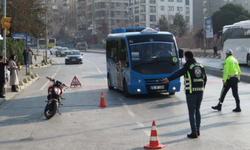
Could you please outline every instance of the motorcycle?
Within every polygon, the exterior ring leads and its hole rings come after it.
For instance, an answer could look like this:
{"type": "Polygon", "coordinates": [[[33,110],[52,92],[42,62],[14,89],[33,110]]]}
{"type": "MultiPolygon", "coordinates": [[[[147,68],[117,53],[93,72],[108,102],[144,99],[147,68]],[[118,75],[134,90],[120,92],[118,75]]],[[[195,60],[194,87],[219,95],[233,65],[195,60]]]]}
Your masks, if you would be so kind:
{"type": "Polygon", "coordinates": [[[48,119],[52,118],[56,113],[57,112],[61,115],[60,111],[59,110],[60,106],[64,104],[61,104],[62,96],[63,91],[67,88],[67,86],[61,82],[51,78],[47,77],[46,77],[49,81],[54,82],[48,88],[48,89],[47,104],[44,110],[44,116],[48,119]]]}

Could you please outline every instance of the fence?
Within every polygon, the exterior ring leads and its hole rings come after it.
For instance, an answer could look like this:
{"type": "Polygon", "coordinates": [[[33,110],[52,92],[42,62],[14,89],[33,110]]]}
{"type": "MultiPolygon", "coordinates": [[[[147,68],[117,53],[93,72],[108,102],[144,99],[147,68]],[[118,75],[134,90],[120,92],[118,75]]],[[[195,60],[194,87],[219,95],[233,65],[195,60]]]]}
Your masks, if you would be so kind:
{"type": "MultiPolygon", "coordinates": [[[[189,36],[184,36],[186,37],[182,37],[180,38],[176,37],[176,40],[179,48],[185,48],[196,49],[200,48],[203,49],[204,47],[203,39],[195,37],[189,36]]],[[[207,39],[206,42],[207,42],[206,46],[207,45],[206,49],[212,49],[213,47],[213,39],[207,39]]]]}

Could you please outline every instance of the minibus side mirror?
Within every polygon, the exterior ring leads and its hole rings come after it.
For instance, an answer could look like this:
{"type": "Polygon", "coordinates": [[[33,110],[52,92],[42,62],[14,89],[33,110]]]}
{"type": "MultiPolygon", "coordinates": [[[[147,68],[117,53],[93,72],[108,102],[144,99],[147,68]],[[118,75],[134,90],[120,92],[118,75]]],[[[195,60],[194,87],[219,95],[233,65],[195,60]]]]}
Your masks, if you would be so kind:
{"type": "Polygon", "coordinates": [[[184,50],[183,49],[179,49],[179,58],[183,58],[184,56],[184,50]]]}

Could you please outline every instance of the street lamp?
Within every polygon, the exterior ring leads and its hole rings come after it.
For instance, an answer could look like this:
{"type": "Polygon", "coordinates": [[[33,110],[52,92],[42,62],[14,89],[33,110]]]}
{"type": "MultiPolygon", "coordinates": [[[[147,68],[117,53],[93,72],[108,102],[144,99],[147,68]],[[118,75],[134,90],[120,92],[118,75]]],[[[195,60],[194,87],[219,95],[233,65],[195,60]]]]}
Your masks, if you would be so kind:
{"type": "Polygon", "coordinates": [[[108,20],[109,30],[109,34],[111,31],[111,13],[110,15],[111,11],[110,10],[111,6],[110,5],[111,3],[110,2],[106,4],[108,11],[108,20]]]}

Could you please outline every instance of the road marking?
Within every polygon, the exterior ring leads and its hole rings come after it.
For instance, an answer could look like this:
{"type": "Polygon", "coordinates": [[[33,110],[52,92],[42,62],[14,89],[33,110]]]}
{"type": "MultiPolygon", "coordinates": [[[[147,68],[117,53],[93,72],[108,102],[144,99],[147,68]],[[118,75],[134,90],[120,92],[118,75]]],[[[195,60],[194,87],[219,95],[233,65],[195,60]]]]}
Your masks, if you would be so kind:
{"type": "MultiPolygon", "coordinates": [[[[51,81],[47,81],[41,88],[40,91],[42,91],[50,82],[51,81]]],[[[54,78],[59,71],[61,66],[59,65],[59,66],[56,72],[54,73],[56,74],[52,74],[54,75],[50,78],[54,78]]],[[[59,64],[59,61],[56,59],[55,59],[57,62],[59,64]]]]}
{"type": "MultiPolygon", "coordinates": [[[[84,60],[90,62],[91,64],[95,66],[95,67],[101,75],[105,75],[103,73],[97,66],[97,65],[92,62],[88,60],[84,60]]],[[[103,77],[104,79],[107,84],[107,78],[104,76],[103,77]]]]}
{"type": "Polygon", "coordinates": [[[131,110],[127,110],[127,111],[133,118],[135,115],[131,110]]]}
{"type": "Polygon", "coordinates": [[[138,126],[143,128],[144,126],[145,128],[144,124],[140,123],[142,122],[137,122],[137,124],[138,126]]]}
{"type": "Polygon", "coordinates": [[[148,137],[149,135],[150,137],[151,132],[150,134],[150,131],[144,130],[144,131],[148,137]]]}
{"type": "Polygon", "coordinates": [[[126,108],[128,108],[128,105],[126,103],[122,103],[122,105],[126,108]]]}
{"type": "MultiPolygon", "coordinates": [[[[124,105],[122,106],[126,109],[130,116],[136,119],[136,116],[126,103],[124,103],[123,100],[122,98],[119,98],[119,101],[123,102],[122,105],[124,105]]],[[[140,122],[136,122],[137,125],[141,128],[145,128],[145,125],[144,124],[140,122]]],[[[143,130],[144,133],[148,136],[150,136],[150,131],[143,130]]]]}

